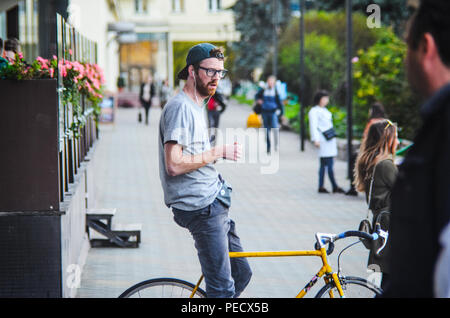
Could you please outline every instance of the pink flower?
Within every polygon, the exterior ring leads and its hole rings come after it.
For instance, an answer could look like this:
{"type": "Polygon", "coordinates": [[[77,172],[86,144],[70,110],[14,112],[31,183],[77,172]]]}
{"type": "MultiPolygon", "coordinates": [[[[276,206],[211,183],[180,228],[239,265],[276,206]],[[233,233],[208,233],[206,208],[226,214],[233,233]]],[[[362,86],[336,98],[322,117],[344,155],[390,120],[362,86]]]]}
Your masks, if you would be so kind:
{"type": "Polygon", "coordinates": [[[53,78],[54,76],[54,70],[55,69],[51,68],[49,70],[50,77],[53,78]]]}
{"type": "Polygon", "coordinates": [[[351,61],[353,63],[357,63],[359,60],[360,59],[356,56],[357,57],[353,57],[351,61]]]}
{"type": "Polygon", "coordinates": [[[66,77],[67,77],[67,70],[65,66],[66,65],[63,65],[62,63],[58,66],[60,74],[63,78],[66,77]]]}

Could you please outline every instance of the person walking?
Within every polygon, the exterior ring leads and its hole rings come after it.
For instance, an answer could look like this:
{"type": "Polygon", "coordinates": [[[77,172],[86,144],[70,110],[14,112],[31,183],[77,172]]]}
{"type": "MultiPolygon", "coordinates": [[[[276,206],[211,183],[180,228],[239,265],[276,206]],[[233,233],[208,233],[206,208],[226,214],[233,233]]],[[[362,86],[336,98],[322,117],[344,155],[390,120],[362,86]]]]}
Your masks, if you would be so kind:
{"type": "Polygon", "coordinates": [[[318,154],[320,162],[319,175],[319,193],[328,193],[330,192],[324,187],[325,171],[326,169],[332,186],[333,193],[345,193],[343,189],[339,187],[335,179],[333,165],[334,167],[334,159],[337,155],[337,144],[333,128],[332,113],[325,108],[329,102],[329,93],[324,90],[320,90],[315,94],[313,102],[316,106],[312,107],[308,114],[311,140],[318,149],[318,154]],[[326,133],[332,133],[330,135],[326,133]]]}
{"type": "Polygon", "coordinates": [[[145,124],[148,125],[149,123],[149,111],[152,104],[152,99],[155,95],[155,86],[153,82],[153,78],[152,75],[149,75],[146,82],[142,84],[141,85],[139,99],[140,97],[141,106],[144,108],[145,112],[145,124]]]}
{"type": "Polygon", "coordinates": [[[206,285],[207,297],[238,297],[249,283],[252,273],[246,258],[229,258],[229,251],[243,251],[239,236],[237,235],[235,223],[228,214],[231,203],[231,187],[215,169],[214,164],[220,158],[236,161],[241,157],[242,146],[237,143],[211,147],[205,116],[205,100],[214,94],[220,81],[227,73],[224,67],[224,56],[221,50],[208,43],[202,43],[191,48],[188,53],[185,68],[178,74],[178,78],[186,81],[182,90],[168,101],[161,114],[159,130],[159,157],[160,177],[163,190],[165,204],[172,209],[175,222],[180,226],[189,230],[194,240],[206,285]]]}
{"type": "Polygon", "coordinates": [[[226,104],[225,104],[223,95],[217,92],[212,96],[211,96],[209,100],[207,105],[209,106],[207,107],[208,113],[208,120],[209,128],[218,128],[219,126],[219,122],[221,114],[225,111],[226,107],[226,104]]]}
{"type": "MultiPolygon", "coordinates": [[[[398,146],[397,129],[391,121],[386,120],[374,122],[369,128],[366,136],[363,140],[356,162],[354,173],[354,181],[356,189],[361,192],[365,192],[369,208],[372,212],[373,216],[372,224],[380,223],[382,230],[389,231],[390,205],[391,191],[397,176],[398,170],[394,162],[395,153],[398,146]]],[[[383,272],[381,288],[384,288],[387,284],[389,273],[389,246],[388,242],[384,248],[378,255],[377,250],[381,247],[376,244],[371,243],[368,264],[370,269],[375,265],[375,269],[383,272]]]]}
{"type": "Polygon", "coordinates": [[[160,107],[163,108],[169,99],[172,95],[173,91],[169,84],[169,82],[166,78],[161,85],[160,94],[160,107]]]}
{"type": "Polygon", "coordinates": [[[410,21],[407,39],[406,69],[409,81],[413,90],[427,100],[420,109],[422,124],[414,139],[413,144],[399,168],[398,178],[392,190],[390,228],[389,236],[390,244],[390,274],[389,283],[384,293],[384,297],[430,298],[434,296],[434,277],[438,256],[442,248],[439,239],[450,220],[450,64],[450,43],[447,38],[450,31],[450,2],[446,0],[422,0],[417,10],[410,21]]]}
{"type": "Polygon", "coordinates": [[[284,114],[284,106],[280,98],[276,88],[276,77],[272,75],[267,78],[266,88],[261,88],[255,95],[256,104],[261,106],[261,114],[263,121],[264,128],[266,129],[266,135],[267,153],[271,153],[271,132],[274,128],[274,145],[275,151],[278,151],[279,137],[279,118],[283,118],[284,114]]]}

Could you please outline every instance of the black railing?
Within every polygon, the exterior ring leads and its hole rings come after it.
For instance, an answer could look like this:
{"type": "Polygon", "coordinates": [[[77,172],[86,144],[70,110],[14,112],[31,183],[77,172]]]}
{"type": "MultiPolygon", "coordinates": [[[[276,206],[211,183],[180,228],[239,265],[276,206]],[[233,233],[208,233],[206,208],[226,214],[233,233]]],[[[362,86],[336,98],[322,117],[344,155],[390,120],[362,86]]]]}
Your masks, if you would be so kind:
{"type": "MultiPolygon", "coordinates": [[[[76,100],[80,103],[77,106],[69,102],[65,102],[63,98],[64,88],[62,75],[58,71],[59,103],[59,109],[60,127],[59,131],[60,151],[60,200],[64,201],[64,193],[69,192],[69,185],[75,182],[75,177],[81,165],[98,136],[95,114],[92,104],[81,92],[76,100]]],[[[97,64],[97,44],[81,35],[74,27],[67,23],[63,17],[57,14],[57,44],[58,60],[61,61],[67,60],[93,64],[97,64]]]]}

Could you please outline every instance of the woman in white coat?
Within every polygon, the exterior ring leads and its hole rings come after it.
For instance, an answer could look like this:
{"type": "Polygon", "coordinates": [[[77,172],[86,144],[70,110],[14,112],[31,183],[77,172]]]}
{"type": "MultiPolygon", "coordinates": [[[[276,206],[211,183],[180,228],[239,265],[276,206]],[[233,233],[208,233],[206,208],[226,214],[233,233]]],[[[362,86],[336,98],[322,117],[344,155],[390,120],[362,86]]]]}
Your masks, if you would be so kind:
{"type": "Polygon", "coordinates": [[[314,102],[315,106],[309,111],[309,120],[311,140],[318,149],[318,155],[320,160],[319,177],[319,186],[318,193],[330,193],[324,186],[325,169],[326,171],[327,169],[332,188],[333,193],[344,193],[344,190],[337,185],[334,175],[333,164],[334,166],[334,159],[337,155],[337,147],[336,138],[334,137],[328,140],[323,133],[333,128],[332,113],[325,108],[329,102],[329,93],[321,89],[314,97],[314,102]]]}

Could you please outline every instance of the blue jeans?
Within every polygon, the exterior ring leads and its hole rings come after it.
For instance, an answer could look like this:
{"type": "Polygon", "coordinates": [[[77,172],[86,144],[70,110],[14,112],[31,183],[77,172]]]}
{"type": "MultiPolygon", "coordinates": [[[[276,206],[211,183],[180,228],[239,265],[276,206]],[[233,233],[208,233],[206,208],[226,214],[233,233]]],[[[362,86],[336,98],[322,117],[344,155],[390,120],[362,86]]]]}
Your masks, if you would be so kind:
{"type": "MultiPolygon", "coordinates": [[[[262,110],[261,115],[263,119],[263,124],[266,129],[267,150],[267,152],[271,152],[271,142],[270,137],[271,129],[274,128],[279,128],[278,119],[278,117],[275,111],[263,111],[262,110]]],[[[278,131],[276,131],[274,135],[275,141],[275,146],[277,149],[278,143],[278,131]]]]}
{"type": "Polygon", "coordinates": [[[207,296],[210,298],[227,298],[238,297],[249,283],[252,273],[246,258],[229,258],[229,252],[238,252],[243,251],[239,238],[236,233],[234,221],[228,217],[228,208],[226,207],[216,199],[210,206],[196,211],[184,211],[173,208],[174,218],[175,222],[182,227],[188,229],[193,236],[203,274],[205,278],[207,296]]]}
{"type": "Polygon", "coordinates": [[[333,169],[334,161],[333,157],[322,157],[320,158],[319,179],[319,188],[323,188],[324,187],[324,183],[325,169],[327,169],[329,178],[333,188],[333,190],[337,188],[338,186],[335,180],[334,173],[333,169]]]}

